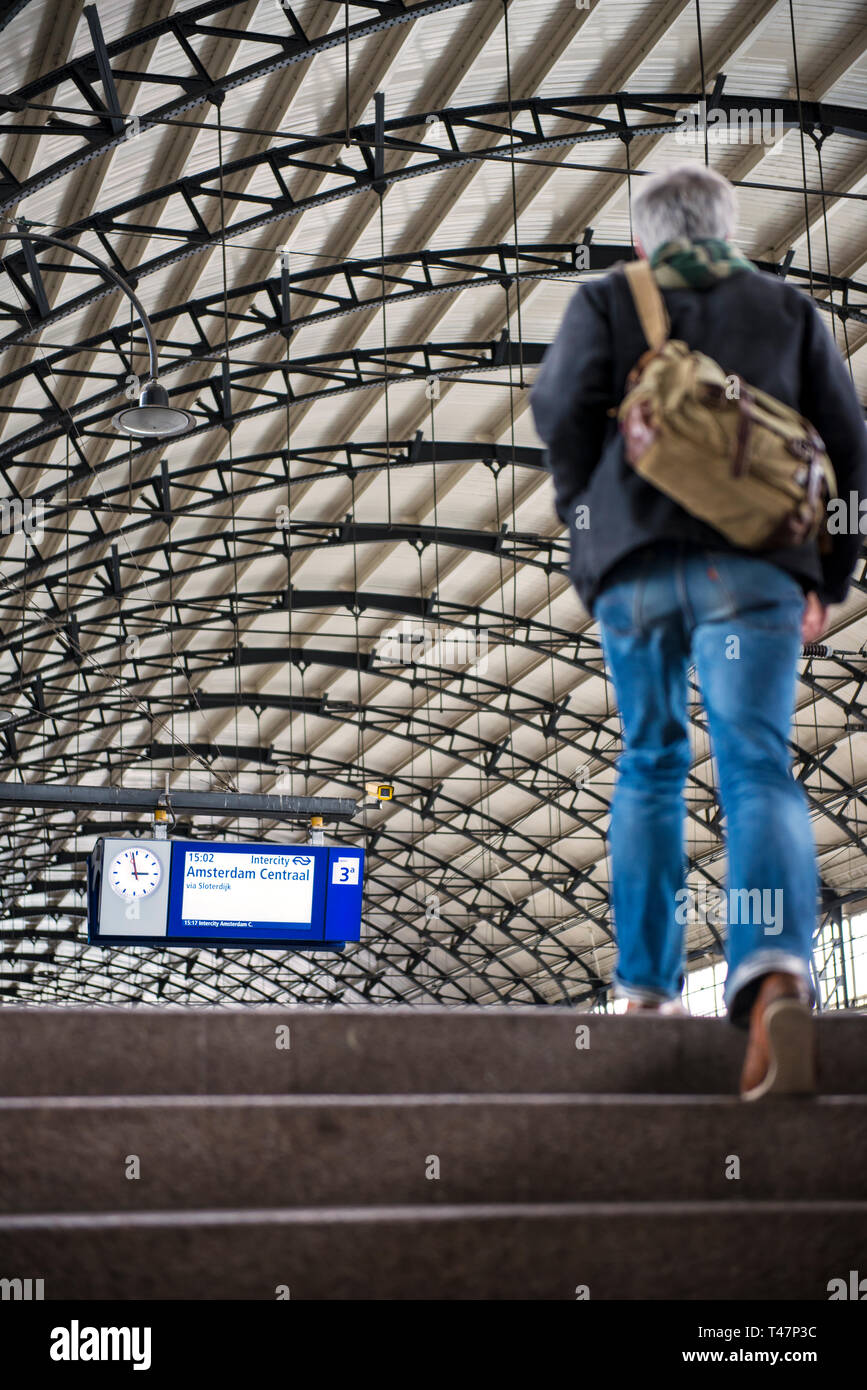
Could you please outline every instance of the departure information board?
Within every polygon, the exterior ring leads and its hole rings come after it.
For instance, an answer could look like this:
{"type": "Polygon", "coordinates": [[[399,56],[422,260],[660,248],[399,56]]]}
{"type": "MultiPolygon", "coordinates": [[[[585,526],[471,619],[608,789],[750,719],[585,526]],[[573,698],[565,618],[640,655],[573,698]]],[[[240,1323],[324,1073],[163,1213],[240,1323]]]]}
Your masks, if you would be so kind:
{"type": "Polygon", "coordinates": [[[248,844],[173,840],[105,839],[98,841],[88,862],[88,939],[97,944],[155,944],[160,940],[171,944],[277,945],[289,942],[301,948],[337,949],[360,936],[364,850],[353,846],[248,844]]]}

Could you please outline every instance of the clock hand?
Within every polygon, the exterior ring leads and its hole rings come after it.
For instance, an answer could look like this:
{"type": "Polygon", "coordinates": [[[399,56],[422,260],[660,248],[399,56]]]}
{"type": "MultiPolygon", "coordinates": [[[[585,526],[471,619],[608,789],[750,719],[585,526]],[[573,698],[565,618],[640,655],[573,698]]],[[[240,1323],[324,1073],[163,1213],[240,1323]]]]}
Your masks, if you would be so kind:
{"type": "Polygon", "coordinates": [[[139,876],[137,872],[134,855],[131,855],[131,860],[130,860],[134,876],[137,880],[139,876]]]}

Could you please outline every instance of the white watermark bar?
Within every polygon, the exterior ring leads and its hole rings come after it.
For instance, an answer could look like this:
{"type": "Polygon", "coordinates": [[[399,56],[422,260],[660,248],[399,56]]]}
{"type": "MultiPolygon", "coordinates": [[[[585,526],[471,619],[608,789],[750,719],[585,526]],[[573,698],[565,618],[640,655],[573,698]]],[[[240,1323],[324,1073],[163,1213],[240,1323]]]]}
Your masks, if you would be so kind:
{"type": "Polygon", "coordinates": [[[453,669],[472,666],[482,674],[487,670],[488,652],[488,635],[485,629],[463,630],[459,628],[419,624],[405,621],[399,625],[389,628],[377,643],[376,654],[378,664],[406,667],[421,664],[453,669]]]}

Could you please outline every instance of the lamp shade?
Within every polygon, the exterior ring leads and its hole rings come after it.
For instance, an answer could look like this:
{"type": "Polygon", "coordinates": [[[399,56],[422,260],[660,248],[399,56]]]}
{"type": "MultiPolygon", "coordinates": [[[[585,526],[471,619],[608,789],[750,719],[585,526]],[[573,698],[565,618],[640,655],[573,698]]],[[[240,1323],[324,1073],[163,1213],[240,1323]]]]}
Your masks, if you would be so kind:
{"type": "Polygon", "coordinates": [[[190,429],[195,419],[188,411],[172,406],[165,388],[154,379],[145,384],[136,403],[125,408],[115,414],[112,421],[115,428],[134,437],[145,438],[161,438],[179,435],[190,429]]]}

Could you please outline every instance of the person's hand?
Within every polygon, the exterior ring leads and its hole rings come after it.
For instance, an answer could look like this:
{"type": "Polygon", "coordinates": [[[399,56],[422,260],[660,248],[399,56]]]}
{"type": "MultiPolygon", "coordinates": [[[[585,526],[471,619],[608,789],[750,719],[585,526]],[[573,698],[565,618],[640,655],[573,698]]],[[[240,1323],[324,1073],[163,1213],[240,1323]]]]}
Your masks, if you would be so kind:
{"type": "Polygon", "coordinates": [[[827,625],[828,611],[826,606],[822,604],[815,592],[811,591],[807,596],[803,614],[801,628],[802,642],[806,644],[818,642],[821,638],[827,625]]]}

